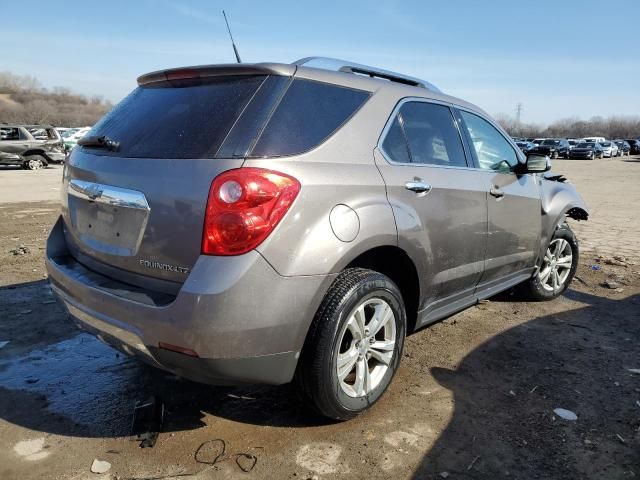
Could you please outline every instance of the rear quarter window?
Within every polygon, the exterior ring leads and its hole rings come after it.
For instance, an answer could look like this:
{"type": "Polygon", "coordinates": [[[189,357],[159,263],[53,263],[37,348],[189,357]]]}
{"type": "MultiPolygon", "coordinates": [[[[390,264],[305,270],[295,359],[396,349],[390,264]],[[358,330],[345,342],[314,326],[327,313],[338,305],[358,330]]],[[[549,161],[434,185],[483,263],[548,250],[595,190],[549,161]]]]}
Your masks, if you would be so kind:
{"type": "Polygon", "coordinates": [[[252,151],[251,157],[268,157],[293,155],[313,149],[324,141],[343,125],[364,103],[371,96],[368,92],[320,82],[302,79],[294,79],[283,97],[252,151]]]}

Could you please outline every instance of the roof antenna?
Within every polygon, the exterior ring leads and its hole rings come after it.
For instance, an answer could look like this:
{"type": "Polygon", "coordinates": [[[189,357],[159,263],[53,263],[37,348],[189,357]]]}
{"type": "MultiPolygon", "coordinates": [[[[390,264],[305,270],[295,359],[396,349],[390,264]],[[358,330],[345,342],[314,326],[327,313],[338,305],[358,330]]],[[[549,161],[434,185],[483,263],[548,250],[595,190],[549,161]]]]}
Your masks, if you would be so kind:
{"type": "Polygon", "coordinates": [[[231,39],[233,48],[237,62],[238,63],[242,63],[237,49],[235,44],[233,38],[228,22],[226,14],[224,10],[222,10],[222,11],[225,21],[230,38],[231,39]]]}

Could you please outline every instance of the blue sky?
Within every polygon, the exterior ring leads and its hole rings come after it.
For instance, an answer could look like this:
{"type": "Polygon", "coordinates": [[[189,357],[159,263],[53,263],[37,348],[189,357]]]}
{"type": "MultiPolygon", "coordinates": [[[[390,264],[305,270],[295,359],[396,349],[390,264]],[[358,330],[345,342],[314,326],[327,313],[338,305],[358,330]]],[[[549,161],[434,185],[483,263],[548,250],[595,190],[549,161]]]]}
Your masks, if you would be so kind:
{"type": "Polygon", "coordinates": [[[429,1],[263,1],[115,0],[96,2],[90,0],[57,2],[34,0],[27,3],[0,0],[1,24],[0,70],[36,76],[46,87],[65,86],[88,95],[97,94],[116,102],[135,87],[135,78],[145,72],[172,66],[230,62],[234,60],[220,10],[225,7],[242,59],[246,62],[272,61],[289,62],[310,55],[334,56],[403,72],[431,81],[445,92],[469,100],[493,114],[514,114],[516,103],[523,102],[523,121],[545,123],[570,116],[640,115],[640,0],[577,1],[429,1]]]}

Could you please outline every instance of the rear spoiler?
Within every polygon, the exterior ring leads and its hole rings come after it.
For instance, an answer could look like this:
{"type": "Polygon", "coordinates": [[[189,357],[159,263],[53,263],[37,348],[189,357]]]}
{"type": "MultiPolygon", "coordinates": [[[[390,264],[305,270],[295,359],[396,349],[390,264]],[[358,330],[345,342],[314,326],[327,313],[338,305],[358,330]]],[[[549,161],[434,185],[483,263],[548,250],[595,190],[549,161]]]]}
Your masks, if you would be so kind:
{"type": "Polygon", "coordinates": [[[222,76],[241,76],[266,75],[293,76],[297,70],[297,66],[293,65],[273,63],[258,63],[254,64],[230,64],[210,65],[183,67],[152,72],[142,75],[137,78],[137,82],[140,86],[152,83],[194,78],[204,78],[222,76]]]}

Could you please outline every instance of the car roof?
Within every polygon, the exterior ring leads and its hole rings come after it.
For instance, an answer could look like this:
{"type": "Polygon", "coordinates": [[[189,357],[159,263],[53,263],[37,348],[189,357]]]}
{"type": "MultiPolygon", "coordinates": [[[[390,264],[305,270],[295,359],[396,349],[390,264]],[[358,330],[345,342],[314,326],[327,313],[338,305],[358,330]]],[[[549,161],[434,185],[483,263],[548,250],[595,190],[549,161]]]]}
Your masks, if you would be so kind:
{"type": "MultiPolygon", "coordinates": [[[[165,82],[172,76],[176,78],[202,77],[210,77],[230,75],[274,75],[291,76],[330,83],[357,89],[365,90],[373,93],[383,90],[399,99],[407,97],[415,97],[435,100],[447,103],[482,114],[491,118],[489,114],[474,104],[444,93],[428,82],[401,74],[373,67],[369,67],[349,61],[349,66],[338,70],[297,64],[271,63],[254,63],[205,65],[181,67],[155,71],[140,76],[137,80],[139,85],[145,85],[150,83],[165,82]],[[368,76],[368,70],[372,71],[373,76],[368,76]],[[395,77],[397,81],[383,77],[395,77]]],[[[315,57],[310,57],[297,62],[303,62],[315,57]]],[[[340,62],[346,61],[334,59],[325,59],[340,62]]]]}

